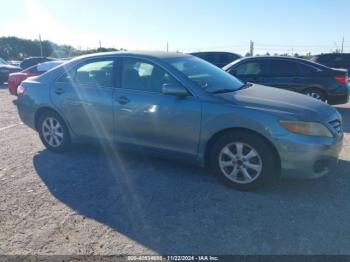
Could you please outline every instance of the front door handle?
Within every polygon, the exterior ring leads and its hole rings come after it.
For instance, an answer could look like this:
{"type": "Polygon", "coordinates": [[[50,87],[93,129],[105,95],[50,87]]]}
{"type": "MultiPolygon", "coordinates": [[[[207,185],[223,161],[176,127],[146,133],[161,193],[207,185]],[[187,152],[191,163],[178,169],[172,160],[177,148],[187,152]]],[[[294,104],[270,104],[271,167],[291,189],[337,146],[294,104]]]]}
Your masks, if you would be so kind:
{"type": "Polygon", "coordinates": [[[63,88],[56,88],[55,91],[56,94],[59,95],[63,94],[65,92],[63,88]]]}
{"type": "Polygon", "coordinates": [[[119,96],[121,97],[117,97],[116,100],[117,102],[123,105],[129,103],[130,101],[127,97],[123,96],[119,96]]]}

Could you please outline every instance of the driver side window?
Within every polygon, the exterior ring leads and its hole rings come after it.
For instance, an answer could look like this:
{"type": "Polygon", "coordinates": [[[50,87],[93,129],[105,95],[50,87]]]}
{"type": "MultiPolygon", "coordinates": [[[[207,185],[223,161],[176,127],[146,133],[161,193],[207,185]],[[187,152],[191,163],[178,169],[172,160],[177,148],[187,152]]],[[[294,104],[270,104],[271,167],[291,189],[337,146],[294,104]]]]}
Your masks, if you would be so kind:
{"type": "Polygon", "coordinates": [[[267,66],[268,66],[266,62],[253,61],[251,62],[247,62],[239,65],[235,68],[232,70],[230,70],[230,73],[235,75],[236,76],[255,76],[266,75],[267,73],[267,66]]]}
{"type": "Polygon", "coordinates": [[[122,69],[122,83],[121,87],[126,89],[130,89],[160,93],[162,89],[163,84],[168,83],[176,83],[178,82],[163,69],[158,66],[142,60],[127,58],[129,59],[124,59],[122,69]]]}

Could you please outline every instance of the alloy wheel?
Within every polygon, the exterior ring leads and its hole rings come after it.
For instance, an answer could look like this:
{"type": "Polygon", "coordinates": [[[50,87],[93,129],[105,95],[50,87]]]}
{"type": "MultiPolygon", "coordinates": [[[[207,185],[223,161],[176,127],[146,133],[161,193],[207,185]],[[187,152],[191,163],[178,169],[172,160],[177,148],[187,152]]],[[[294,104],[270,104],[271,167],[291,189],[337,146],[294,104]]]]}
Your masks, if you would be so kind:
{"type": "Polygon", "coordinates": [[[219,155],[219,166],[224,175],[229,179],[234,182],[242,184],[247,184],[252,182],[257,179],[260,175],[263,168],[263,164],[261,158],[259,154],[254,148],[247,144],[239,142],[235,142],[226,145],[221,151],[219,155]]]}
{"type": "Polygon", "coordinates": [[[48,144],[53,147],[58,147],[63,143],[64,137],[63,127],[62,126],[58,120],[52,117],[47,117],[43,122],[42,127],[42,131],[43,137],[48,144]]]}
{"type": "Polygon", "coordinates": [[[306,95],[314,98],[318,100],[322,100],[322,95],[320,93],[316,92],[307,92],[306,95]]]}

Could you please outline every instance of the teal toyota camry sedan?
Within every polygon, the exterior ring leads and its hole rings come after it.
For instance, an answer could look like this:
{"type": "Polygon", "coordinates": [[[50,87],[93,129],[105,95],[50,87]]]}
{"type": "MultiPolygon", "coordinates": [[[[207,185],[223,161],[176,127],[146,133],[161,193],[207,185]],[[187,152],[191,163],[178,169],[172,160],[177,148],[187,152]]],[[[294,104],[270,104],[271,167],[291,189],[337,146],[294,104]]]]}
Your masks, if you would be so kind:
{"type": "Polygon", "coordinates": [[[114,52],[79,57],[36,78],[26,80],[18,88],[18,112],[23,122],[37,131],[44,145],[50,150],[56,152],[63,152],[71,148],[74,143],[94,141],[103,141],[118,148],[122,146],[140,148],[146,152],[155,152],[171,158],[181,159],[209,167],[215,175],[227,185],[239,190],[251,190],[288,171],[295,175],[307,177],[319,177],[326,174],[336,166],[342,145],[343,136],[341,116],[336,110],[324,103],[303,95],[292,92],[249,83],[244,84],[233,76],[199,58],[178,53],[114,52]]]}

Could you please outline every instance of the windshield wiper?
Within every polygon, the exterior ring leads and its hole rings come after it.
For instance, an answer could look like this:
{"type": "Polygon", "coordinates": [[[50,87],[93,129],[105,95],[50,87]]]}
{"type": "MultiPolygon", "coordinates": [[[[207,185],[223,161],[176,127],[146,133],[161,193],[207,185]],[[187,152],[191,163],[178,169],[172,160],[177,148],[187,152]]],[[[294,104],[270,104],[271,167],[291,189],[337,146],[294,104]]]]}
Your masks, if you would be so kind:
{"type": "Polygon", "coordinates": [[[209,93],[216,94],[223,93],[234,92],[238,90],[239,90],[251,87],[254,84],[252,83],[246,83],[244,84],[237,89],[231,89],[227,88],[219,89],[211,92],[209,93]]]}
{"type": "Polygon", "coordinates": [[[228,89],[221,89],[210,92],[210,93],[214,94],[225,93],[237,91],[234,89],[230,89],[226,88],[228,89]]]}

